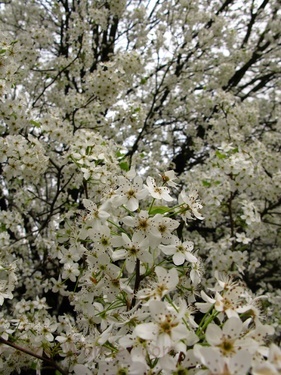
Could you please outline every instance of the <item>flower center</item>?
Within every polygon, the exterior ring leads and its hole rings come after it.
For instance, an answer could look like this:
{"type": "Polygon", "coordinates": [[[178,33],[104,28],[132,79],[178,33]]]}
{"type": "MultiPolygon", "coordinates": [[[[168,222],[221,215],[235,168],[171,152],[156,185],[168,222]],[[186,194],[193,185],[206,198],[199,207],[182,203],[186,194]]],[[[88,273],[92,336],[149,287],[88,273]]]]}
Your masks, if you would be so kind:
{"type": "Polygon", "coordinates": [[[160,224],[158,227],[159,232],[161,233],[165,233],[167,228],[164,224],[160,224]]]}
{"type": "Polygon", "coordinates": [[[169,315],[166,315],[166,320],[160,323],[160,330],[162,333],[171,334],[172,328],[176,327],[178,324],[177,322],[173,322],[172,319],[173,318],[169,315]]]}
{"type": "Polygon", "coordinates": [[[140,220],[139,221],[139,225],[138,227],[143,230],[147,229],[148,225],[147,221],[146,219],[142,219],[140,220]]]}
{"type": "Polygon", "coordinates": [[[162,296],[164,291],[168,289],[167,288],[166,285],[162,284],[159,284],[157,287],[157,295],[162,296]]]}
{"type": "Polygon", "coordinates": [[[134,246],[133,246],[129,249],[129,253],[132,255],[136,255],[138,253],[138,249],[134,246]]]}
{"type": "Polygon", "coordinates": [[[221,350],[221,351],[224,355],[231,354],[235,353],[235,351],[233,343],[231,340],[227,340],[227,339],[223,341],[219,346],[219,347],[221,350]]]}
{"type": "Polygon", "coordinates": [[[135,191],[133,190],[129,190],[127,193],[128,200],[129,199],[133,197],[135,197],[135,191]]]}

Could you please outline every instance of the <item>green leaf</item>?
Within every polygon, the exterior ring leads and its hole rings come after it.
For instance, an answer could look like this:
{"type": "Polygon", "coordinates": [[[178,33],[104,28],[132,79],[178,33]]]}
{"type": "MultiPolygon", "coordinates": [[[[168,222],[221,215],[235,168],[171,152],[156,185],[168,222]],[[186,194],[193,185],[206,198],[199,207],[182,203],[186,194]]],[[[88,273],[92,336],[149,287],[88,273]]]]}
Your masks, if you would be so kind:
{"type": "Polygon", "coordinates": [[[147,78],[142,78],[140,82],[141,85],[145,84],[147,82],[147,78]]]}
{"type": "Polygon", "coordinates": [[[163,214],[171,211],[171,208],[164,206],[153,206],[150,210],[150,214],[154,215],[159,214],[163,214]]]}
{"type": "Polygon", "coordinates": [[[86,155],[91,155],[92,154],[93,146],[87,146],[86,149],[86,155]]]}
{"type": "Polygon", "coordinates": [[[202,183],[204,187],[211,187],[211,182],[207,181],[208,180],[203,180],[202,183]]]}
{"type": "Polygon", "coordinates": [[[216,156],[220,159],[223,159],[227,158],[227,155],[224,154],[217,150],[216,152],[216,156]]]}
{"type": "Polygon", "coordinates": [[[40,123],[34,120],[30,120],[30,123],[36,127],[38,128],[42,125],[40,123]]]}
{"type": "Polygon", "coordinates": [[[122,162],[120,162],[119,165],[121,169],[127,172],[128,170],[129,172],[130,167],[129,169],[129,165],[128,162],[124,161],[122,162]]]}
{"type": "Polygon", "coordinates": [[[6,232],[7,230],[7,228],[5,224],[3,223],[1,223],[0,226],[0,232],[6,232]]]}

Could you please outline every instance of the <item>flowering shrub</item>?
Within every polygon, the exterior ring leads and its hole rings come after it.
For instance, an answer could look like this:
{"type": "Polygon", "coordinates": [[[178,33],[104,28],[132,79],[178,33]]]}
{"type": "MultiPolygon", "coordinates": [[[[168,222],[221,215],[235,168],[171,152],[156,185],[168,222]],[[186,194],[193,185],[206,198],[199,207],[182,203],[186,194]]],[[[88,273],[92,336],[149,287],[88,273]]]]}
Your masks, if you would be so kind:
{"type": "MultiPolygon", "coordinates": [[[[264,82],[275,82],[279,73],[276,53],[279,30],[277,2],[249,3],[242,18],[231,2],[210,6],[208,1],[139,2],[111,1],[52,2],[32,1],[27,11],[24,4],[12,0],[0,10],[1,19],[7,27],[0,44],[0,128],[1,134],[0,163],[0,372],[4,374],[73,374],[80,375],[133,374],[260,375],[281,373],[280,326],[280,292],[278,280],[280,241],[278,234],[280,226],[280,160],[277,123],[274,106],[255,96],[264,82]],[[246,36],[238,29],[235,37],[231,27],[248,18],[246,36]],[[248,44],[249,38],[256,48],[253,52],[248,44]]],[[[274,95],[270,90],[263,95],[274,95]]]]}

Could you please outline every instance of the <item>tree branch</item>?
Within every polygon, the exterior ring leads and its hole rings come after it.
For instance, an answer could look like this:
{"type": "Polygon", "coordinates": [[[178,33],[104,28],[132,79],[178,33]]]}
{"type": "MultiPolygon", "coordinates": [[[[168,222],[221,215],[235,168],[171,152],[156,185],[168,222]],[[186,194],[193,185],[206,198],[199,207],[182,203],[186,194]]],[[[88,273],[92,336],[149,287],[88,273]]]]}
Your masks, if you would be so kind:
{"type": "Polygon", "coordinates": [[[1,337],[0,338],[0,343],[4,344],[22,352],[26,354],[36,358],[43,361],[43,362],[47,363],[53,368],[57,370],[63,375],[68,375],[68,373],[64,370],[51,359],[41,356],[29,350],[9,341],[10,340],[6,340],[1,337]]]}

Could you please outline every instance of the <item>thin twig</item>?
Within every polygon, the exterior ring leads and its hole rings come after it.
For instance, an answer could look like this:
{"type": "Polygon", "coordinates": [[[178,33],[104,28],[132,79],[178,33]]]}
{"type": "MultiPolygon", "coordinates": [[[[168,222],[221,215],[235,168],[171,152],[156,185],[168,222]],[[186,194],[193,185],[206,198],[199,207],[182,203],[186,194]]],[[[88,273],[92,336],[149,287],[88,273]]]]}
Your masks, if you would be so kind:
{"type": "Polygon", "coordinates": [[[49,364],[53,368],[57,370],[63,375],[68,375],[68,373],[66,372],[58,365],[51,359],[41,356],[33,352],[28,349],[22,347],[16,344],[4,339],[5,338],[0,337],[0,342],[24,353],[39,359],[49,364]]]}

